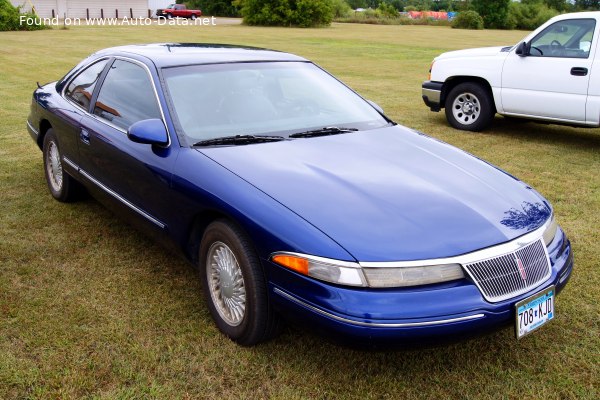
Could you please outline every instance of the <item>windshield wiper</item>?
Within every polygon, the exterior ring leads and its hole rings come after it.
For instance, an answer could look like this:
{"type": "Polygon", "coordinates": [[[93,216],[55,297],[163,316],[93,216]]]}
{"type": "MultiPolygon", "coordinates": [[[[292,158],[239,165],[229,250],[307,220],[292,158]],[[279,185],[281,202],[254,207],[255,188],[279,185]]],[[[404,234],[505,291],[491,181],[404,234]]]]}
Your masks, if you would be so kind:
{"type": "Polygon", "coordinates": [[[285,138],[281,136],[252,135],[251,135],[236,135],[232,136],[228,136],[204,140],[194,143],[193,146],[201,146],[224,145],[241,145],[254,143],[271,142],[285,140],[285,138]]]}
{"type": "Polygon", "coordinates": [[[295,133],[288,136],[291,138],[302,138],[311,137],[332,135],[358,131],[358,128],[343,128],[332,126],[314,130],[308,130],[310,131],[295,133]]]}

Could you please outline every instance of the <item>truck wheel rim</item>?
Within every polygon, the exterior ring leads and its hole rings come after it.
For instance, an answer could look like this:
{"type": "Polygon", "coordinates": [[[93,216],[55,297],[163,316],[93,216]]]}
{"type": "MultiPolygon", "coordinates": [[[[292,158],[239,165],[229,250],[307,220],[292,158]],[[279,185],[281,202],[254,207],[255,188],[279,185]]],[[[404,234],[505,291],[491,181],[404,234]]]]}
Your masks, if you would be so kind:
{"type": "Polygon", "coordinates": [[[46,166],[50,183],[52,188],[55,192],[59,192],[61,190],[63,182],[63,173],[62,164],[60,158],[60,154],[57,146],[54,141],[50,141],[46,157],[46,166]]]}
{"type": "Polygon", "coordinates": [[[469,125],[477,121],[480,115],[481,109],[480,101],[474,94],[467,92],[461,94],[456,97],[452,105],[452,111],[453,115],[457,121],[464,125],[469,125]]]}
{"type": "Polygon", "coordinates": [[[246,293],[244,281],[241,268],[232,250],[222,242],[218,241],[213,243],[209,249],[207,256],[207,274],[209,290],[213,303],[220,316],[225,322],[231,326],[236,326],[240,324],[244,318],[246,305],[246,293]]]}

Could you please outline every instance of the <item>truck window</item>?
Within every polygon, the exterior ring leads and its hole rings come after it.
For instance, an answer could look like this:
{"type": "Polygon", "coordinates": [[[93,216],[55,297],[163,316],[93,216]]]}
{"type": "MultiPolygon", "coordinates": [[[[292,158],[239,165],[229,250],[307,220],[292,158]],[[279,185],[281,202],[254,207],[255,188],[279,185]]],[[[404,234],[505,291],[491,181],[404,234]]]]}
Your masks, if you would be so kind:
{"type": "Polygon", "coordinates": [[[537,57],[583,58],[588,58],[591,47],[595,25],[595,19],[572,19],[557,22],[549,26],[540,33],[531,41],[530,50],[530,55],[537,57]]]}

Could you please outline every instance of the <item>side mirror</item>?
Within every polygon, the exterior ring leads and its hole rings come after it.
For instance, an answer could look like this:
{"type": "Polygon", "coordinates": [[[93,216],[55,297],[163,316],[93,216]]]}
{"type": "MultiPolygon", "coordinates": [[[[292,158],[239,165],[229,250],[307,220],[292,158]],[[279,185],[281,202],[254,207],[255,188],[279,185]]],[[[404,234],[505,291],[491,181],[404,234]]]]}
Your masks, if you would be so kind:
{"type": "Polygon", "coordinates": [[[515,51],[516,54],[521,57],[525,57],[529,55],[529,47],[527,43],[525,42],[520,42],[515,51]]]}
{"type": "Polygon", "coordinates": [[[147,144],[163,146],[168,144],[169,141],[167,132],[163,121],[159,119],[148,119],[146,120],[138,121],[130,126],[127,132],[128,137],[132,142],[147,144]]]}
{"type": "Polygon", "coordinates": [[[378,104],[373,101],[369,100],[367,100],[368,103],[377,110],[380,114],[384,115],[385,114],[383,110],[378,104]]]}

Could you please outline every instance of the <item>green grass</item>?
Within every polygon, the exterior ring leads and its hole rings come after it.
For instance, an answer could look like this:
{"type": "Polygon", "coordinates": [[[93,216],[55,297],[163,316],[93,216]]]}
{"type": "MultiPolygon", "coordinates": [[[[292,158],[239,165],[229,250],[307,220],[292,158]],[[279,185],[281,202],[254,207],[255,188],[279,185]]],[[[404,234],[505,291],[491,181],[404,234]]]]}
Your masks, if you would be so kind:
{"type": "Polygon", "coordinates": [[[600,397],[600,255],[600,135],[598,130],[511,122],[498,116],[489,132],[474,134],[449,129],[442,113],[431,113],[422,103],[419,91],[433,57],[443,51],[471,47],[515,44],[524,32],[453,30],[447,27],[334,24],[331,28],[311,30],[233,26],[201,27],[76,27],[37,32],[0,33],[0,339],[0,399],[25,398],[78,398],[107,399],[162,398],[385,399],[505,398],[592,399],[600,397]],[[312,59],[370,99],[379,103],[394,120],[449,142],[491,162],[533,185],[554,204],[559,221],[571,238],[577,266],[569,285],[557,299],[557,320],[518,343],[510,329],[459,344],[433,349],[378,352],[366,352],[344,349],[292,326],[272,342],[250,349],[238,347],[217,332],[201,299],[200,285],[189,265],[125,224],[93,200],[67,205],[52,200],[45,186],[40,152],[26,133],[25,122],[35,84],[56,80],[85,56],[106,46],[153,41],[221,42],[259,46],[293,52],[312,59]]]}

